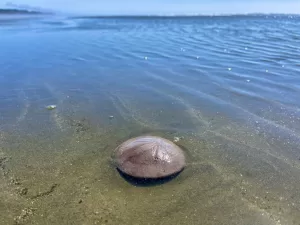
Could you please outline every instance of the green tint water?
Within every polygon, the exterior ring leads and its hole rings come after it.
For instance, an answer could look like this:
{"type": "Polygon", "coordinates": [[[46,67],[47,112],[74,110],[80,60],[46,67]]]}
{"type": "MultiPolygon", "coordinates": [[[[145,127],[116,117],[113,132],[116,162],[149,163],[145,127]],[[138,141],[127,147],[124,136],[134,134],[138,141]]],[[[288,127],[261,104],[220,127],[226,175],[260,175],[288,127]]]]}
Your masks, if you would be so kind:
{"type": "Polygon", "coordinates": [[[133,121],[119,122],[117,118],[107,118],[108,125],[102,127],[93,125],[88,118],[77,119],[58,114],[60,112],[48,111],[49,117],[59,119],[52,124],[44,125],[44,133],[20,133],[13,131],[1,133],[1,191],[0,198],[1,224],[196,224],[295,224],[299,217],[299,195],[295,194],[300,184],[298,176],[299,161],[285,158],[273,150],[266,137],[262,137],[249,127],[245,127],[229,121],[226,127],[220,129],[200,128],[198,132],[179,132],[152,128],[151,123],[144,127],[133,121]],[[120,176],[113,163],[113,150],[125,140],[143,134],[150,134],[162,136],[171,140],[175,137],[181,138],[178,143],[185,150],[188,164],[185,170],[177,177],[171,181],[162,185],[147,187],[134,186],[120,176]],[[59,123],[56,128],[50,126],[59,123]]]}

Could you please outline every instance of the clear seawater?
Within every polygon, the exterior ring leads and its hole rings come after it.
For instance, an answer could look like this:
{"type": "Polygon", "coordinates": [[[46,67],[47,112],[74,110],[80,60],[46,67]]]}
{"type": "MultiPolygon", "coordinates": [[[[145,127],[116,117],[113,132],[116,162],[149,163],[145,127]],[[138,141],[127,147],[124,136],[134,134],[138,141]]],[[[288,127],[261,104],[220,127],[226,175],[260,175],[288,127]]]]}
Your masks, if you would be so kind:
{"type": "Polygon", "coordinates": [[[300,217],[300,17],[284,15],[258,15],[253,16],[179,17],[84,17],[76,18],[60,16],[0,16],[0,216],[0,224],[60,225],[64,224],[81,225],[99,224],[158,225],[180,224],[211,225],[231,224],[244,225],[299,225],[300,217]],[[187,157],[187,167],[178,177],[162,185],[144,187],[136,186],[123,179],[115,169],[112,152],[122,141],[144,134],[158,135],[172,140],[177,137],[187,157]],[[47,105],[57,105],[55,110],[46,110],[47,105]]]}

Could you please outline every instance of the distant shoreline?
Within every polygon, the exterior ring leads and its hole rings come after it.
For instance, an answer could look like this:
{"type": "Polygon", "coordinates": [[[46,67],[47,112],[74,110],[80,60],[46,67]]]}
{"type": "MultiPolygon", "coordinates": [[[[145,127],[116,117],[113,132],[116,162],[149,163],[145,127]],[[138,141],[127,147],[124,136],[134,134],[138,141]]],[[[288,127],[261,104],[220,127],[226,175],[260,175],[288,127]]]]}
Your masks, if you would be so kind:
{"type": "Polygon", "coordinates": [[[212,17],[248,17],[267,16],[282,17],[291,16],[300,17],[300,14],[278,14],[268,13],[270,14],[264,13],[250,13],[248,14],[222,14],[208,15],[202,14],[204,15],[198,14],[200,15],[71,15],[71,17],[76,18],[146,18],[144,19],[151,18],[198,18],[205,17],[203,18],[212,17]]]}
{"type": "Polygon", "coordinates": [[[16,15],[14,14],[23,15],[31,15],[44,14],[46,13],[35,11],[24,10],[14,9],[0,9],[0,15],[16,15]]]}
{"type": "Polygon", "coordinates": [[[47,15],[51,14],[58,15],[58,14],[68,16],[74,18],[130,18],[139,18],[143,19],[152,18],[181,18],[214,17],[248,17],[267,16],[271,16],[282,17],[291,16],[300,17],[300,14],[280,13],[253,13],[231,14],[177,14],[139,14],[102,14],[98,14],[100,15],[94,14],[80,14],[45,11],[32,10],[7,8],[0,8],[0,15],[47,15]]]}

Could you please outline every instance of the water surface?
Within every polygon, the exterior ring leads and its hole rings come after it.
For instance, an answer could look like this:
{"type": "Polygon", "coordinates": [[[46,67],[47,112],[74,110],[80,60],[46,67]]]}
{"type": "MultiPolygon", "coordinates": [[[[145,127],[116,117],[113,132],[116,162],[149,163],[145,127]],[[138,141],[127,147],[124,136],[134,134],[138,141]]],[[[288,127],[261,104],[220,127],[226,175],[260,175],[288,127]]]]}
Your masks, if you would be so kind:
{"type": "Polygon", "coordinates": [[[0,224],[138,224],[190,224],[237,224],[241,225],[266,224],[300,224],[300,80],[300,16],[270,16],[184,17],[86,17],[78,18],[46,16],[0,17],[0,199],[0,224]],[[111,153],[123,140],[143,134],[159,135],[172,140],[178,136],[187,156],[188,166],[177,178],[165,184],[152,187],[137,187],[125,181],[115,169],[111,153]],[[51,111],[44,109],[49,104],[56,104],[57,108],[51,111]]]}

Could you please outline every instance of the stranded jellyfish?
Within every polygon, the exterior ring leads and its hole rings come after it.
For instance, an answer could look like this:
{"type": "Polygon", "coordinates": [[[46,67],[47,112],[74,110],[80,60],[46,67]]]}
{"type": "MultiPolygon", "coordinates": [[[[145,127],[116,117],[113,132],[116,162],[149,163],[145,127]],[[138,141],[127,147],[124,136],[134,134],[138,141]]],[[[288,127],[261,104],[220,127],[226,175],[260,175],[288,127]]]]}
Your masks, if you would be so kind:
{"type": "Polygon", "coordinates": [[[181,148],[176,145],[172,142],[163,138],[154,136],[140,136],[126,141],[117,147],[115,154],[116,164],[119,171],[126,176],[128,176],[139,179],[161,179],[177,175],[184,169],[185,165],[185,156],[181,148]]]}

